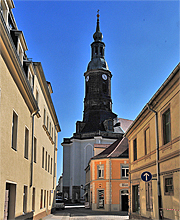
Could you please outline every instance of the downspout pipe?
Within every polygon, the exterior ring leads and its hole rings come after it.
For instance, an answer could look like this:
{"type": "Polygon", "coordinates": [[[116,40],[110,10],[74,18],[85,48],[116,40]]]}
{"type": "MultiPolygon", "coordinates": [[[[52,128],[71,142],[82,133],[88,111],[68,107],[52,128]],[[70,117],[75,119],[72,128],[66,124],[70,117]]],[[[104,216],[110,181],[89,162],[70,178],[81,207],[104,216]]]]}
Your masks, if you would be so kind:
{"type": "MultiPolygon", "coordinates": [[[[56,129],[57,123],[55,126],[55,135],[54,148],[54,169],[53,182],[53,190],[55,187],[55,175],[56,177],[55,173],[56,169],[55,164],[55,158],[56,160],[55,154],[57,142],[57,138],[56,129]]],[[[56,165],[57,167],[57,164],[56,165]]]]}
{"type": "Polygon", "coordinates": [[[40,109],[36,110],[36,111],[32,113],[31,118],[32,116],[32,143],[31,147],[32,145],[31,150],[31,158],[30,173],[30,187],[32,187],[33,181],[33,160],[34,156],[33,158],[34,154],[33,156],[34,150],[34,117],[37,113],[38,115],[39,110],[40,109]]]}
{"type": "MultiPolygon", "coordinates": [[[[129,174],[130,180],[130,188],[129,197],[129,201],[128,206],[129,204],[128,211],[129,211],[128,215],[131,216],[131,206],[132,198],[131,199],[132,195],[131,191],[132,193],[131,186],[131,170],[129,170],[130,172],[129,171],[130,176],[129,174]]],[[[129,163],[130,163],[130,162],[129,161],[129,163]]]]}
{"type": "Polygon", "coordinates": [[[149,103],[147,103],[147,107],[151,112],[155,113],[156,127],[156,161],[157,177],[157,183],[158,199],[158,219],[163,219],[163,215],[162,202],[161,187],[160,182],[160,174],[159,157],[159,143],[158,126],[158,112],[157,112],[150,107],[149,103]]]}
{"type": "Polygon", "coordinates": [[[110,199],[109,201],[110,205],[109,209],[110,209],[109,211],[111,211],[111,204],[112,203],[111,200],[111,195],[112,197],[111,192],[111,159],[109,159],[109,185],[110,189],[109,193],[110,199]]]}

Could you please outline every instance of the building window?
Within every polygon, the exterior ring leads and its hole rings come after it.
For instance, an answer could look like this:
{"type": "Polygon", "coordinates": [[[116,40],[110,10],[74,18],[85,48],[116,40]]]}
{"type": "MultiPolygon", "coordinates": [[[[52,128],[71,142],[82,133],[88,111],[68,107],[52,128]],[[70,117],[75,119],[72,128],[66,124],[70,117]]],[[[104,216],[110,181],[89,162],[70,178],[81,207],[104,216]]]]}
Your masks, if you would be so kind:
{"type": "Polygon", "coordinates": [[[100,47],[100,55],[103,55],[103,47],[100,47]]]}
{"type": "Polygon", "coordinates": [[[32,210],[35,211],[35,188],[33,187],[32,200],[32,210]]]}
{"type": "Polygon", "coordinates": [[[47,151],[46,151],[45,164],[45,170],[47,170],[47,151]]]}
{"type": "Polygon", "coordinates": [[[46,206],[46,190],[44,190],[44,209],[46,206]]]}
{"type": "Polygon", "coordinates": [[[18,122],[18,118],[17,114],[13,111],[12,127],[12,142],[11,147],[15,150],[17,150],[17,130],[18,122]]]}
{"type": "Polygon", "coordinates": [[[50,125],[49,132],[51,136],[51,123],[50,121],[50,125]]]}
{"type": "Polygon", "coordinates": [[[45,126],[46,123],[46,110],[44,108],[44,117],[43,122],[45,126]]]}
{"type": "Polygon", "coordinates": [[[113,131],[113,121],[112,120],[108,120],[108,130],[113,131]]]}
{"type": "Polygon", "coordinates": [[[23,212],[26,213],[27,211],[27,186],[24,186],[23,200],[23,212]]]}
{"type": "Polygon", "coordinates": [[[149,211],[153,211],[153,206],[152,191],[152,182],[146,182],[146,186],[145,184],[146,190],[146,210],[149,211]]]}
{"type": "Polygon", "coordinates": [[[98,46],[95,46],[95,53],[97,56],[98,52],[98,46]]]}
{"type": "Polygon", "coordinates": [[[40,209],[42,209],[43,205],[43,190],[41,188],[41,192],[40,203],[40,209]]]}
{"type": "Polygon", "coordinates": [[[44,168],[44,155],[45,151],[44,147],[42,147],[42,168],[44,168]]]}
{"type": "Polygon", "coordinates": [[[121,170],[121,177],[124,178],[128,178],[129,174],[129,169],[128,165],[122,165],[121,170]]]}
{"type": "Polygon", "coordinates": [[[52,141],[53,139],[53,126],[52,128],[52,141]]]}
{"type": "Polygon", "coordinates": [[[168,109],[162,116],[164,117],[162,117],[163,119],[163,136],[164,144],[166,144],[171,141],[171,129],[170,114],[170,109],[168,109]]]}
{"type": "Polygon", "coordinates": [[[51,157],[51,165],[50,174],[52,174],[52,166],[53,164],[52,163],[53,161],[51,157]]]}
{"type": "Polygon", "coordinates": [[[137,160],[137,139],[134,139],[133,142],[133,149],[134,157],[134,161],[137,160]]]}
{"type": "Polygon", "coordinates": [[[28,77],[28,78],[31,88],[33,88],[33,77],[30,71],[29,70],[28,77]]]}
{"type": "Polygon", "coordinates": [[[54,130],[54,141],[56,145],[56,127],[54,130]]]}
{"type": "Polygon", "coordinates": [[[39,102],[39,93],[37,89],[36,90],[36,97],[37,105],[39,102]]]}
{"type": "Polygon", "coordinates": [[[48,203],[49,195],[49,191],[47,189],[47,195],[46,206],[48,209],[48,203]]]}
{"type": "Polygon", "coordinates": [[[164,177],[164,195],[174,195],[173,182],[173,176],[167,176],[169,177],[164,177]]]}
{"type": "Polygon", "coordinates": [[[98,178],[104,178],[104,165],[99,165],[97,166],[98,172],[98,178]]]}
{"type": "Polygon", "coordinates": [[[145,145],[145,155],[146,155],[150,153],[150,140],[149,136],[150,138],[149,128],[147,128],[144,133],[145,145]]]}
{"type": "Polygon", "coordinates": [[[48,155],[48,173],[50,170],[50,155],[48,155]]]}
{"type": "Polygon", "coordinates": [[[25,146],[24,150],[25,148],[24,152],[24,156],[27,160],[28,158],[28,151],[29,137],[29,131],[26,127],[25,129],[25,146]]]}
{"type": "Polygon", "coordinates": [[[48,131],[49,121],[49,117],[47,115],[47,129],[48,131]]]}
{"type": "Polygon", "coordinates": [[[51,206],[51,189],[49,192],[49,206],[51,206]]]}
{"type": "Polygon", "coordinates": [[[55,166],[54,169],[54,177],[56,177],[56,163],[53,165],[55,166]]]}
{"type": "Polygon", "coordinates": [[[37,156],[36,158],[37,150],[37,140],[34,136],[34,161],[36,164],[36,160],[37,156]]]}

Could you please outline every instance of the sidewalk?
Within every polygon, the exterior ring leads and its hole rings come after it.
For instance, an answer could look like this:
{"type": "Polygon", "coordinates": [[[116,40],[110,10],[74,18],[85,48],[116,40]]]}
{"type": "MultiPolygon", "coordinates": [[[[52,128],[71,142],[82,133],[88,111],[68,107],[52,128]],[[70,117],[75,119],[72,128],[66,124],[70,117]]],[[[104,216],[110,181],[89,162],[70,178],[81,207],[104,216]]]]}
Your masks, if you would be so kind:
{"type": "Polygon", "coordinates": [[[111,212],[111,215],[109,212],[99,211],[94,211],[90,209],[86,209],[85,210],[84,205],[74,204],[69,204],[65,206],[65,210],[60,210],[41,219],[44,220],[83,220],[105,220],[114,220],[118,219],[121,220],[125,219],[129,219],[128,213],[123,211],[119,212],[111,212]]]}
{"type": "Polygon", "coordinates": [[[72,217],[69,215],[65,213],[63,214],[66,214],[62,216],[58,216],[51,214],[43,218],[42,220],[54,220],[52,219],[59,220],[82,220],[80,219],[86,220],[90,220],[88,219],[95,220],[105,220],[103,219],[111,220],[122,219],[120,220],[125,219],[129,219],[129,216],[119,216],[107,215],[99,216],[101,215],[85,216],[75,216],[73,217],[72,215],[72,217]]]}

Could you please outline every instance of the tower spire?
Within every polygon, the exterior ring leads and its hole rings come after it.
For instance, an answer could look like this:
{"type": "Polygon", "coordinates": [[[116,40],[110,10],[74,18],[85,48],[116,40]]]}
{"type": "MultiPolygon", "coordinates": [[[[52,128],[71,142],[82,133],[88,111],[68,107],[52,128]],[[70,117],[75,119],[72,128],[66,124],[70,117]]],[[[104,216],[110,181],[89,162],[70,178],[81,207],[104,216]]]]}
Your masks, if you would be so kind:
{"type": "Polygon", "coordinates": [[[97,41],[102,41],[103,37],[102,33],[100,31],[99,19],[100,15],[99,14],[99,9],[97,12],[97,20],[96,31],[93,36],[94,40],[94,41],[99,42],[97,41]]]}
{"type": "Polygon", "coordinates": [[[99,19],[100,15],[99,14],[99,10],[98,8],[97,15],[97,21],[96,32],[100,32],[99,19]]]}

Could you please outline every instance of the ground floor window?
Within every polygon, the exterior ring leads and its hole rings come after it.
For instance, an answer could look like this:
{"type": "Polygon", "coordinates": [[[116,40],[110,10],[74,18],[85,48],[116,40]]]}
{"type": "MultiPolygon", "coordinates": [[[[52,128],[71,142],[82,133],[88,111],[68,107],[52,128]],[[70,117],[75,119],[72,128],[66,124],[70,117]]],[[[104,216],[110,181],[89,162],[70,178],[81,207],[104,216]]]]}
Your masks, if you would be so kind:
{"type": "Polygon", "coordinates": [[[98,190],[98,208],[104,208],[104,190],[98,190]]]}
{"type": "Polygon", "coordinates": [[[40,209],[42,209],[43,203],[43,190],[41,188],[41,192],[40,205],[40,209]]]}
{"type": "Polygon", "coordinates": [[[32,210],[36,211],[35,210],[35,188],[33,186],[32,199],[32,210]]]}
{"type": "Polygon", "coordinates": [[[174,195],[173,182],[173,176],[171,175],[169,176],[165,176],[164,179],[164,195],[174,195]]]}
{"type": "Polygon", "coordinates": [[[149,211],[153,211],[153,207],[152,192],[152,182],[148,182],[144,183],[147,185],[145,185],[146,191],[146,210],[149,211]]]}
{"type": "Polygon", "coordinates": [[[46,190],[44,190],[44,209],[46,206],[46,190]]]}
{"type": "Polygon", "coordinates": [[[23,200],[23,212],[26,213],[27,211],[27,186],[24,186],[23,200]]]}

